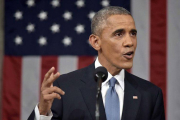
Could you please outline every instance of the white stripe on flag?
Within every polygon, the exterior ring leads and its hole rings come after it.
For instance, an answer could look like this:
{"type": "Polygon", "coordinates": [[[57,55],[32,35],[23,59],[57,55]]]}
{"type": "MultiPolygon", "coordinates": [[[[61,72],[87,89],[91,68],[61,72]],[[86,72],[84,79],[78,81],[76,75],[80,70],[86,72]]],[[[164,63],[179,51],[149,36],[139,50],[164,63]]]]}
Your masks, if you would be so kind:
{"type": "Polygon", "coordinates": [[[78,63],[78,57],[76,56],[60,56],[58,59],[58,72],[59,70],[60,74],[64,74],[72,71],[78,69],[77,67],[78,63]]]}
{"type": "Polygon", "coordinates": [[[168,52],[167,50],[168,55],[168,59],[167,64],[168,62],[168,68],[167,70],[168,74],[167,78],[167,91],[168,95],[167,100],[167,116],[168,120],[180,120],[180,21],[179,23],[180,17],[180,0],[168,0],[168,9],[167,13],[168,17],[168,45],[167,43],[168,52]]]}
{"type": "Polygon", "coordinates": [[[22,76],[21,97],[21,120],[26,120],[34,108],[37,103],[38,103],[39,99],[40,80],[40,57],[23,57],[22,62],[22,76]]]}
{"type": "Polygon", "coordinates": [[[149,58],[150,53],[149,50],[150,52],[149,45],[150,47],[149,41],[150,43],[150,37],[149,33],[150,25],[150,17],[149,19],[150,13],[150,5],[149,0],[132,0],[131,3],[131,12],[135,21],[136,25],[136,28],[138,32],[137,37],[137,47],[135,56],[134,61],[134,63],[132,69],[132,73],[138,76],[147,80],[149,80],[149,67],[150,61],[149,63],[150,56],[149,58]]]}

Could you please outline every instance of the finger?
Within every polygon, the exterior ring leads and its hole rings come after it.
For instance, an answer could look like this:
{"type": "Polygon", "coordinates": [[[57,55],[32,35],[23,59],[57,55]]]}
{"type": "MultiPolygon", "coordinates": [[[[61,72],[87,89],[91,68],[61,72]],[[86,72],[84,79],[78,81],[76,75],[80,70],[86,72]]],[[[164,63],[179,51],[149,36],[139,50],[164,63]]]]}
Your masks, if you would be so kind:
{"type": "Polygon", "coordinates": [[[43,82],[44,81],[46,81],[51,75],[54,71],[56,69],[53,67],[45,74],[43,82]]]}
{"type": "Polygon", "coordinates": [[[51,73],[50,77],[48,78],[52,79],[54,75],[54,73],[51,73]]]}
{"type": "Polygon", "coordinates": [[[60,76],[60,73],[58,71],[56,74],[51,76],[49,79],[44,82],[44,86],[50,87],[55,80],[60,76]]]}
{"type": "Polygon", "coordinates": [[[48,79],[53,79],[54,73],[51,73],[50,77],[48,78],[47,80],[45,80],[43,84],[46,82],[46,86],[47,84],[50,84],[50,86],[54,86],[52,85],[52,82],[49,81],[50,83],[48,83],[48,79]],[[47,82],[46,81],[47,81],[47,82]]]}
{"type": "Polygon", "coordinates": [[[55,93],[53,92],[58,93],[60,93],[58,94],[64,95],[65,93],[63,90],[55,86],[53,87],[48,88],[42,92],[43,95],[55,93]]]}
{"type": "Polygon", "coordinates": [[[48,94],[43,96],[44,99],[47,100],[51,100],[55,98],[60,99],[61,99],[61,96],[60,95],[56,93],[51,93],[53,94],[48,94]]]}

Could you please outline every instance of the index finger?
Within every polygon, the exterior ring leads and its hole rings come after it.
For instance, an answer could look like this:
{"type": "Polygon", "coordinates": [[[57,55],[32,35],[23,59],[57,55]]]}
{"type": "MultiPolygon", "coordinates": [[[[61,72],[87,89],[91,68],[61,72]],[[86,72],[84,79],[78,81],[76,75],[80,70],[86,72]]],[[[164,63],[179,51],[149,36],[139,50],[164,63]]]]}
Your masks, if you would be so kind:
{"type": "Polygon", "coordinates": [[[55,70],[55,68],[53,67],[45,74],[43,82],[47,80],[55,70]]]}
{"type": "Polygon", "coordinates": [[[44,82],[44,86],[49,87],[50,87],[55,80],[60,76],[60,73],[58,71],[54,76],[52,72],[52,74],[50,78],[46,81],[44,82]]]}

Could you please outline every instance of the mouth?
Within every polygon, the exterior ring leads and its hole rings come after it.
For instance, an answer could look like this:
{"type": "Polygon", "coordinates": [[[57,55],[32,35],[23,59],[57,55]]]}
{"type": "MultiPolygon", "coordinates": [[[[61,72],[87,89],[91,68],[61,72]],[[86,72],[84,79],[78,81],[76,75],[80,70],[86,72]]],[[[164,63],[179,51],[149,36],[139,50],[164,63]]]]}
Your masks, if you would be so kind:
{"type": "Polygon", "coordinates": [[[129,60],[133,58],[133,56],[134,52],[132,51],[128,51],[130,52],[125,52],[127,53],[123,54],[123,58],[124,57],[129,60]]]}

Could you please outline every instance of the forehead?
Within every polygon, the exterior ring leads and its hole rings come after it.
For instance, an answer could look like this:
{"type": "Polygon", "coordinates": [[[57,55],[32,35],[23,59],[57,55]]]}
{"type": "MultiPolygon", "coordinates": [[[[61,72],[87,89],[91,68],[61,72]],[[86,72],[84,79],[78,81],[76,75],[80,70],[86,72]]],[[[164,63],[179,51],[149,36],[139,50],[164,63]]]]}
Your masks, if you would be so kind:
{"type": "Polygon", "coordinates": [[[112,16],[108,17],[105,23],[105,27],[104,25],[105,29],[107,27],[112,27],[110,28],[114,27],[113,28],[119,27],[126,28],[135,29],[135,23],[132,17],[133,16],[127,15],[110,15],[112,16]]]}

